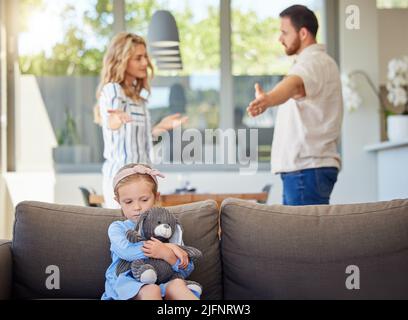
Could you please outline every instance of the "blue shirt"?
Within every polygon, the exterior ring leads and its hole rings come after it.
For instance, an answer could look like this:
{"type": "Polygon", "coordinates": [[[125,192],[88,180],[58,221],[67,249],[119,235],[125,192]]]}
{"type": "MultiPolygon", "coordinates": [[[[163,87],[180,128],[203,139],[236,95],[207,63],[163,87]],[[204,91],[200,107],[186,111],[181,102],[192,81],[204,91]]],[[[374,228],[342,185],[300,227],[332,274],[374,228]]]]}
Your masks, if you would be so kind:
{"type": "MultiPolygon", "coordinates": [[[[111,242],[110,251],[111,249],[112,262],[106,272],[105,292],[102,297],[103,300],[113,299],[118,300],[127,300],[136,296],[140,289],[144,284],[134,279],[130,270],[121,274],[117,277],[116,272],[117,263],[122,259],[130,262],[139,259],[149,259],[144,254],[142,250],[143,245],[143,241],[133,243],[129,242],[126,236],[126,232],[129,230],[134,230],[136,225],[133,221],[129,220],[124,221],[115,221],[109,226],[108,233],[111,242]]],[[[195,268],[191,260],[186,269],[179,269],[180,261],[178,258],[176,262],[172,267],[175,272],[180,273],[185,279],[191,274],[194,269],[195,268]]],[[[164,287],[161,285],[162,293],[163,294],[164,287]]]]}

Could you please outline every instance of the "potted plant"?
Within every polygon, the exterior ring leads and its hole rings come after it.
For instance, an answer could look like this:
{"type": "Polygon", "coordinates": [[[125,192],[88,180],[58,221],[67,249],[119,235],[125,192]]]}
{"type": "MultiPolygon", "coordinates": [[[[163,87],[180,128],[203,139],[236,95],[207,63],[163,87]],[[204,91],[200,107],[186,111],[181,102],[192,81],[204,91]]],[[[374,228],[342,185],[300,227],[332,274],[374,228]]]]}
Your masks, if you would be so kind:
{"type": "Polygon", "coordinates": [[[408,56],[391,60],[388,65],[387,88],[388,93],[387,97],[393,108],[393,110],[387,109],[389,110],[387,118],[387,131],[389,140],[394,142],[401,141],[408,141],[408,56]]]}
{"type": "Polygon", "coordinates": [[[58,146],[53,149],[53,155],[55,163],[68,163],[72,164],[77,163],[90,163],[90,147],[86,145],[81,144],[75,120],[67,108],[65,111],[65,115],[64,128],[57,130],[57,140],[58,146]]]}

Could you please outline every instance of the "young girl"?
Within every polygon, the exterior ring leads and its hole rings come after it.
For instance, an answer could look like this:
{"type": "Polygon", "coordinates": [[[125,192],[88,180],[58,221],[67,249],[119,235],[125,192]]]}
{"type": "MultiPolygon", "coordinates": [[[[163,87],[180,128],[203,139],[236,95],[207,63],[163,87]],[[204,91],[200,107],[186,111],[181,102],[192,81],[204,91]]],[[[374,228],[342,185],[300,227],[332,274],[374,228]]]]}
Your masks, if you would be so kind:
{"type": "Polygon", "coordinates": [[[152,169],[146,165],[129,164],[122,168],[115,177],[113,181],[113,187],[116,201],[120,204],[123,214],[127,219],[126,221],[116,221],[111,224],[108,230],[108,234],[111,242],[112,263],[106,273],[105,292],[102,297],[103,300],[113,299],[118,300],[127,300],[131,299],[142,300],[160,300],[164,298],[170,300],[196,300],[199,293],[190,291],[183,279],[176,279],[164,284],[159,285],[151,284],[147,285],[137,281],[133,277],[131,271],[124,272],[117,276],[116,271],[117,265],[121,259],[131,261],[148,257],[165,260],[171,265],[175,271],[186,277],[193,271],[194,265],[188,259],[187,253],[176,244],[170,243],[163,243],[154,238],[143,242],[132,243],[127,240],[126,232],[134,229],[141,213],[153,207],[159,196],[157,177],[164,177],[159,171],[152,169]]]}
{"type": "Polygon", "coordinates": [[[104,154],[105,161],[103,167],[103,190],[105,202],[103,207],[112,208],[118,208],[117,202],[113,201],[114,197],[111,186],[113,178],[120,168],[129,163],[151,163],[152,147],[152,135],[156,137],[165,131],[170,130],[186,122],[187,118],[176,114],[166,117],[151,130],[150,115],[145,105],[147,101],[143,91],[150,93],[150,81],[153,76],[153,67],[146,50],[146,44],[143,38],[131,33],[123,32],[114,37],[104,57],[100,83],[97,92],[98,103],[94,110],[95,122],[102,126],[104,143],[104,154]]]}

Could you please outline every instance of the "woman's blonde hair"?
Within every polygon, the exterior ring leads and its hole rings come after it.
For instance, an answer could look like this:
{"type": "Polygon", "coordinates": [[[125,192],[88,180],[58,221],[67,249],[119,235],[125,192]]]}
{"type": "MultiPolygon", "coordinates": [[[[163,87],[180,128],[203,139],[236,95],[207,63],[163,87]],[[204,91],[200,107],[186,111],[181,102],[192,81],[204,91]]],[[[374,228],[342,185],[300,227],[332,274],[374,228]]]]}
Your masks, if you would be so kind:
{"type": "MultiPolygon", "coordinates": [[[[101,77],[99,85],[97,89],[96,98],[99,99],[103,86],[109,82],[119,83],[123,89],[125,94],[136,102],[147,100],[139,95],[144,88],[150,94],[150,81],[153,77],[154,73],[153,66],[149,57],[147,54],[148,68],[149,70],[147,78],[137,79],[135,86],[130,87],[125,84],[126,71],[128,62],[134,54],[135,48],[138,45],[143,45],[147,49],[146,43],[144,39],[136,34],[125,32],[121,32],[113,38],[108,48],[103,60],[103,67],[101,73],[101,77]]],[[[96,124],[101,124],[99,105],[94,106],[94,120],[96,124]]]]}

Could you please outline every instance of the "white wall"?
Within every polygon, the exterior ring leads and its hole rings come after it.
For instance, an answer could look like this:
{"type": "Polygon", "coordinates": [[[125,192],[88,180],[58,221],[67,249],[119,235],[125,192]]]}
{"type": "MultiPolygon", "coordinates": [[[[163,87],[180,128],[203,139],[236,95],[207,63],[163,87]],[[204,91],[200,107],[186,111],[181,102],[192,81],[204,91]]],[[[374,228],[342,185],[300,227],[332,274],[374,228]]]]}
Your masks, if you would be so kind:
{"type": "Polygon", "coordinates": [[[14,206],[23,201],[33,201],[54,202],[54,197],[55,193],[54,189],[55,183],[55,176],[54,172],[9,172],[4,175],[13,206],[14,206]]]}
{"type": "Polygon", "coordinates": [[[52,147],[56,145],[56,139],[35,77],[25,75],[19,77],[20,82],[16,85],[19,89],[19,97],[16,104],[16,119],[15,123],[16,127],[16,172],[8,173],[3,173],[0,184],[0,194],[4,212],[0,212],[0,238],[6,238],[10,239],[12,234],[12,226],[14,219],[14,208],[20,202],[28,200],[32,200],[48,202],[54,202],[55,198],[55,181],[54,166],[52,156],[52,147]]]}
{"type": "Polygon", "coordinates": [[[385,84],[387,80],[388,63],[391,59],[403,56],[408,54],[408,9],[378,9],[378,19],[379,29],[378,38],[380,43],[379,50],[380,76],[380,83],[385,84]]]}
{"type": "MultiPolygon", "coordinates": [[[[343,168],[333,195],[333,203],[348,203],[377,201],[377,165],[375,155],[364,151],[365,146],[380,142],[380,117],[378,111],[379,107],[376,96],[372,94],[367,84],[362,83],[360,91],[364,100],[364,106],[354,113],[345,113],[343,126],[342,145],[343,168]]],[[[349,72],[357,69],[365,71],[376,85],[378,85],[379,71],[378,63],[379,59],[378,54],[379,47],[378,36],[378,24],[376,2],[372,0],[340,0],[340,46],[340,63],[342,72],[349,72]],[[360,30],[348,30],[345,23],[346,19],[346,8],[351,5],[357,5],[360,10],[360,30]]]]}
{"type": "Polygon", "coordinates": [[[6,181],[2,175],[0,175],[0,239],[11,239],[12,235],[12,227],[14,219],[14,208],[11,202],[7,186],[6,181]]]}
{"type": "Polygon", "coordinates": [[[53,172],[53,167],[52,148],[57,145],[56,138],[35,77],[31,75],[20,75],[19,91],[20,93],[19,102],[16,106],[16,166],[18,172],[53,172]]]}
{"type": "Polygon", "coordinates": [[[55,196],[54,202],[60,204],[81,205],[85,205],[81,192],[79,188],[81,186],[94,189],[98,194],[102,194],[102,174],[94,173],[88,173],[86,174],[83,173],[79,174],[57,174],[54,186],[55,196]]]}
{"type": "Polygon", "coordinates": [[[53,172],[14,172],[12,173],[4,173],[0,178],[0,200],[3,206],[4,212],[0,212],[0,239],[11,239],[12,235],[12,229],[14,221],[14,211],[17,204],[23,201],[41,201],[50,203],[54,202],[54,196],[55,176],[53,172]]]}

